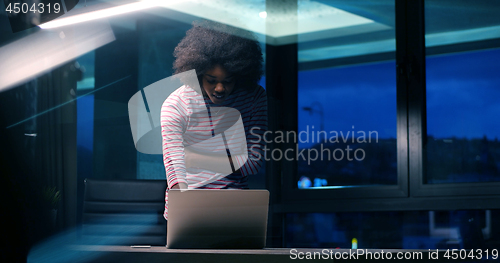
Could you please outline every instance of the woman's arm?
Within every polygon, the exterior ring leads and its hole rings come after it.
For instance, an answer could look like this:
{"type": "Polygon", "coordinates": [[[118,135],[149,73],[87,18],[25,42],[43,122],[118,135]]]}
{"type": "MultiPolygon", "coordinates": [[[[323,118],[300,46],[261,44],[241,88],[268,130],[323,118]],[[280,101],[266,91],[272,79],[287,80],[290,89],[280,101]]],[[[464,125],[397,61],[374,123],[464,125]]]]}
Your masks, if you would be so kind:
{"type": "Polygon", "coordinates": [[[182,110],[186,108],[181,105],[182,101],[176,93],[172,93],[163,104],[161,110],[161,128],[162,138],[163,160],[165,168],[168,188],[172,188],[179,184],[187,185],[185,164],[184,157],[183,134],[185,129],[186,117],[187,113],[182,110]]]}
{"type": "MultiPolygon", "coordinates": [[[[193,151],[188,148],[185,148],[185,161],[186,167],[201,168],[215,172],[225,174],[227,175],[233,173],[227,153],[219,153],[201,154],[193,151]]],[[[233,163],[234,158],[230,159],[233,163]]],[[[235,172],[239,171],[238,168],[235,172]]]]}
{"type": "Polygon", "coordinates": [[[246,133],[246,140],[248,155],[238,155],[233,157],[233,160],[236,160],[240,169],[241,173],[245,176],[258,173],[263,163],[265,158],[264,154],[265,146],[264,134],[267,130],[267,95],[265,90],[260,85],[256,92],[255,99],[252,108],[251,117],[249,121],[244,124],[246,130],[250,131],[246,133]]]}
{"type": "Polygon", "coordinates": [[[173,186],[169,188],[171,189],[188,189],[188,185],[184,183],[178,183],[173,186]]]}

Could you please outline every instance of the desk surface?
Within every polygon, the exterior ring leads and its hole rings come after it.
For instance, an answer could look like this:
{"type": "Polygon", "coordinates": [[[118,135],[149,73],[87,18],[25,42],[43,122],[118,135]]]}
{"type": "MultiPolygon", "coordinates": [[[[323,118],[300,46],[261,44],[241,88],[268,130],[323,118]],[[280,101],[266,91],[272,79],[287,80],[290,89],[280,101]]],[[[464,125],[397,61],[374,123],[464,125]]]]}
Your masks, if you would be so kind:
{"type": "MultiPolygon", "coordinates": [[[[130,246],[114,246],[80,245],[70,246],[70,248],[78,250],[89,251],[116,252],[138,252],[142,253],[146,252],[151,253],[162,253],[175,254],[182,253],[205,254],[235,254],[278,255],[290,255],[290,248],[276,248],[254,249],[169,249],[165,247],[161,246],[142,247],[140,246],[136,247],[130,246]]],[[[301,249],[301,251],[317,251],[321,252],[321,249],[301,249]]]]}
{"type": "MultiPolygon", "coordinates": [[[[342,253],[348,253],[356,250],[348,249],[320,248],[275,248],[253,249],[171,249],[161,246],[156,246],[144,247],[140,246],[136,247],[132,246],[109,246],[87,245],[76,245],[69,247],[76,250],[91,251],[116,252],[134,252],[165,253],[183,253],[206,254],[240,254],[285,255],[290,255],[292,250],[299,252],[306,253],[308,252],[313,253],[320,253],[325,250],[342,253]]],[[[378,252],[391,253],[395,253],[403,251],[412,251],[428,252],[428,250],[412,250],[390,249],[367,249],[373,253],[378,252]]],[[[361,248],[360,250],[366,250],[361,248]]]]}
{"type": "Polygon", "coordinates": [[[475,262],[475,260],[468,259],[464,260],[453,260],[443,257],[445,250],[439,251],[439,257],[435,259],[431,257],[430,253],[436,250],[412,250],[390,249],[362,249],[358,250],[342,249],[331,249],[329,248],[321,249],[270,248],[262,249],[167,249],[166,247],[156,246],[145,248],[136,248],[128,246],[95,246],[89,245],[85,246],[79,245],[68,247],[72,250],[85,254],[92,254],[91,259],[84,262],[118,262],[122,263],[127,262],[209,262],[217,263],[230,262],[296,262],[298,258],[310,261],[318,260],[322,262],[354,261],[359,262],[395,262],[399,253],[411,253],[420,254],[420,258],[412,257],[413,258],[401,259],[407,262],[426,262],[430,260],[434,262],[475,262]],[[371,258],[367,258],[367,253],[371,253],[371,258]]]}
{"type": "Polygon", "coordinates": [[[238,263],[243,262],[248,263],[263,262],[261,263],[270,262],[276,263],[285,262],[290,262],[290,249],[244,249],[240,250],[236,249],[170,249],[160,246],[154,246],[146,248],[140,247],[118,246],[73,245],[75,246],[68,246],[68,249],[78,254],[78,258],[83,259],[82,262],[102,263],[107,262],[118,262],[122,263],[131,262],[146,262],[150,263],[159,262],[166,262],[170,263],[183,262],[234,263],[238,263]]]}

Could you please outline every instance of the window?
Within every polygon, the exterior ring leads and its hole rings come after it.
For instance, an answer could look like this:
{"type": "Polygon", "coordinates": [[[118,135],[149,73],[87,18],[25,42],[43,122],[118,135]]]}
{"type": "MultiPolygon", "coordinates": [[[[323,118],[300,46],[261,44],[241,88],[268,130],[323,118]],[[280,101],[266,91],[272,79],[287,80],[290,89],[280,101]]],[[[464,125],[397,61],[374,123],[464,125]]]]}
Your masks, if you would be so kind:
{"type": "Polygon", "coordinates": [[[398,129],[406,124],[397,119],[397,115],[396,58],[395,2],[391,1],[377,1],[369,3],[334,1],[308,2],[308,6],[299,0],[297,7],[297,29],[298,85],[297,132],[285,135],[286,140],[296,143],[280,149],[282,154],[271,155],[275,159],[279,157],[292,159],[291,164],[298,169],[293,178],[285,171],[287,198],[294,200],[309,198],[315,199],[334,198],[386,197],[407,196],[407,174],[403,171],[399,172],[398,161],[403,163],[406,156],[398,155],[398,129]],[[313,16],[320,20],[328,12],[328,28],[316,29],[309,27],[313,16]],[[300,30],[308,27],[307,33],[300,30]]]}
{"type": "Polygon", "coordinates": [[[326,189],[332,187],[371,185],[397,185],[396,122],[396,105],[395,64],[393,61],[352,66],[311,70],[299,72],[299,110],[298,114],[299,122],[298,144],[300,150],[304,149],[305,159],[298,159],[298,188],[326,189]]]}
{"type": "Polygon", "coordinates": [[[500,124],[495,120],[500,114],[500,109],[498,105],[500,78],[496,71],[496,65],[500,57],[500,49],[484,50],[427,57],[427,143],[426,147],[427,161],[427,172],[423,182],[430,184],[488,182],[500,182],[500,144],[498,140],[500,136],[500,124]]]}
{"type": "Polygon", "coordinates": [[[496,67],[500,58],[500,49],[499,37],[500,19],[497,14],[497,2],[484,0],[471,2],[459,1],[443,1],[425,0],[426,45],[428,54],[426,59],[427,89],[427,136],[425,151],[427,164],[423,183],[431,185],[436,184],[492,182],[500,181],[500,126],[496,120],[500,114],[497,101],[500,96],[498,89],[500,82],[496,67]],[[446,46],[446,50],[441,47],[446,46]]]}

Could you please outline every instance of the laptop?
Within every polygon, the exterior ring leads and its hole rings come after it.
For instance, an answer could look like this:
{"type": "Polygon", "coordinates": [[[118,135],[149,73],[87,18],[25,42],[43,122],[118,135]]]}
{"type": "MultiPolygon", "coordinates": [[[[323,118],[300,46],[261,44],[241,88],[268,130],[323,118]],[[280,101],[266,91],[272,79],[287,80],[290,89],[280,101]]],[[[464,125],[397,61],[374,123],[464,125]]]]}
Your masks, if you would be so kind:
{"type": "Polygon", "coordinates": [[[172,249],[188,248],[207,249],[260,249],[265,247],[269,198],[269,190],[213,190],[203,189],[185,190],[171,189],[168,194],[167,248],[172,249]]]}

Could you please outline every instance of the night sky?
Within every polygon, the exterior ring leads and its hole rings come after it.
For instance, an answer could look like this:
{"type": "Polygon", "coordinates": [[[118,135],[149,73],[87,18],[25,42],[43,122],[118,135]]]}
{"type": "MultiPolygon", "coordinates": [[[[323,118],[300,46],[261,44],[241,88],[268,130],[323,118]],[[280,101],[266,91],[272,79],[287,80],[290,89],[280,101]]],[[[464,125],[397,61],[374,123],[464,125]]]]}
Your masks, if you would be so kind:
{"type": "MultiPolygon", "coordinates": [[[[368,132],[377,131],[380,138],[396,138],[396,84],[395,61],[379,63],[299,72],[299,130],[312,129],[319,130],[321,122],[318,105],[314,106],[315,112],[312,114],[302,109],[316,102],[323,106],[325,118],[324,125],[326,131],[346,132],[351,130],[368,132]]],[[[481,138],[485,135],[490,139],[500,136],[500,123],[497,119],[500,115],[500,76],[499,72],[500,49],[496,49],[431,57],[427,58],[427,98],[428,134],[437,138],[481,138]]],[[[303,148],[311,145],[303,143],[303,148]]]]}

